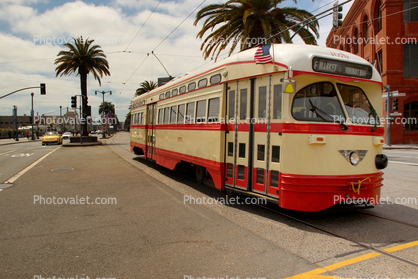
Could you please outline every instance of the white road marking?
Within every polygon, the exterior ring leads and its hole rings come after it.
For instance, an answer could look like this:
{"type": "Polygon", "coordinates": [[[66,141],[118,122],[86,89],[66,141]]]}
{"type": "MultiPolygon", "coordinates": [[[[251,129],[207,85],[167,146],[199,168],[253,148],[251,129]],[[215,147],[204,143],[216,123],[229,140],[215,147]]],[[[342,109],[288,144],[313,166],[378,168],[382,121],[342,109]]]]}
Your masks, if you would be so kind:
{"type": "Polygon", "coordinates": [[[0,154],[1,155],[9,153],[14,151],[18,149],[16,149],[14,150],[8,151],[0,154]]]}
{"type": "Polygon", "coordinates": [[[59,148],[58,146],[57,148],[56,148],[34,162],[30,165],[21,171],[11,178],[4,182],[5,183],[12,183],[16,180],[26,172],[32,168],[40,162],[49,155],[51,154],[59,148]]]}
{"type": "Polygon", "coordinates": [[[17,154],[10,156],[15,158],[18,157],[26,157],[24,156],[28,157],[33,155],[35,153],[25,153],[27,154],[21,153],[23,154],[17,154]]]}

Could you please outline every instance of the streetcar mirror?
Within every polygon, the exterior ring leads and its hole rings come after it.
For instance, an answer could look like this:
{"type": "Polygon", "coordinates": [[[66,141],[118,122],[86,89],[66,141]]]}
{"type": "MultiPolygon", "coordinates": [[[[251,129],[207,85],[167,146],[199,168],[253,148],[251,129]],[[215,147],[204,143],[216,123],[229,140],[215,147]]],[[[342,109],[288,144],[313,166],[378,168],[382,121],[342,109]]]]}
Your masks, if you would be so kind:
{"type": "Polygon", "coordinates": [[[296,91],[296,81],[292,80],[283,80],[283,87],[282,87],[284,91],[282,92],[285,93],[295,93],[296,91]]]}

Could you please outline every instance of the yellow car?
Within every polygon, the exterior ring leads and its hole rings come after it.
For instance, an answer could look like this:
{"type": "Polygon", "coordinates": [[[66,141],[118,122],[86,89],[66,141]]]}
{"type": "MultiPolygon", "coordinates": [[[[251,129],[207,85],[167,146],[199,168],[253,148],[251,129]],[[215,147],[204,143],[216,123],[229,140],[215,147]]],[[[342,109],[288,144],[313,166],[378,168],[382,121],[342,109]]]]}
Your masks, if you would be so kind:
{"type": "Polygon", "coordinates": [[[42,140],[42,145],[53,143],[60,144],[62,144],[62,139],[61,135],[57,132],[46,132],[42,140]]]}

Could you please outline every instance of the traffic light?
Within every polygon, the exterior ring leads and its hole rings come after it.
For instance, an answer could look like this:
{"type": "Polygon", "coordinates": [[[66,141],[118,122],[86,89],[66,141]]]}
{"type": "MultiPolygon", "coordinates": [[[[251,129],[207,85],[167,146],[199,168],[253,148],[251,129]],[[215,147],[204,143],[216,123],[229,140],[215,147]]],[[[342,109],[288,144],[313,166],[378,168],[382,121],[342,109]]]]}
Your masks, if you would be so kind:
{"type": "Polygon", "coordinates": [[[41,83],[40,86],[40,94],[42,95],[46,95],[46,85],[43,83],[41,83]]]}
{"type": "Polygon", "coordinates": [[[342,26],[343,21],[342,20],[343,16],[341,12],[342,12],[343,8],[342,6],[338,6],[338,0],[335,4],[334,2],[333,15],[333,27],[335,28],[339,28],[337,27],[342,26]]]}
{"type": "Polygon", "coordinates": [[[83,108],[87,107],[88,103],[88,97],[86,96],[82,96],[82,104],[83,108]]]}
{"type": "Polygon", "coordinates": [[[76,108],[77,106],[77,101],[76,96],[71,96],[71,106],[72,108],[76,108]]]}
{"type": "Polygon", "coordinates": [[[392,109],[393,111],[397,111],[399,106],[398,100],[399,102],[398,98],[393,98],[392,109]]]}

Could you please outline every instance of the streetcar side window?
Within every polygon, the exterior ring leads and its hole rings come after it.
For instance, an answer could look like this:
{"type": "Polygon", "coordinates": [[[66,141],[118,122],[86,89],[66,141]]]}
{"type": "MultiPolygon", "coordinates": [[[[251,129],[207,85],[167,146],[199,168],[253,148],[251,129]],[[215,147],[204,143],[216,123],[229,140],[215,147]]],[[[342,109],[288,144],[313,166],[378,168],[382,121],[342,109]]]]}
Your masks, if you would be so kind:
{"type": "Polygon", "coordinates": [[[162,124],[163,122],[163,109],[159,109],[158,118],[158,124],[162,124]]]}
{"type": "Polygon", "coordinates": [[[134,126],[135,122],[134,124],[134,119],[135,115],[132,114],[131,117],[131,122],[134,126]]]}
{"type": "Polygon", "coordinates": [[[164,98],[164,93],[163,93],[159,95],[159,100],[165,99],[164,98]]]}
{"type": "Polygon", "coordinates": [[[227,165],[227,177],[233,177],[233,164],[229,163],[227,165]]]}
{"type": "Polygon", "coordinates": [[[257,179],[256,183],[259,184],[263,184],[264,186],[264,169],[260,168],[257,168],[257,179]]]}
{"type": "Polygon", "coordinates": [[[274,85],[273,107],[273,119],[281,119],[282,103],[282,85],[280,84],[278,85],[274,85]]]}
{"type": "Polygon", "coordinates": [[[240,120],[245,120],[247,117],[247,89],[241,89],[240,96],[240,120]]]}
{"type": "Polygon", "coordinates": [[[170,96],[170,91],[169,91],[165,93],[165,98],[169,98],[170,96]]]}
{"type": "Polygon", "coordinates": [[[232,142],[228,142],[228,156],[232,157],[233,155],[233,147],[234,143],[232,142]]]}
{"type": "Polygon", "coordinates": [[[274,162],[279,163],[280,161],[280,146],[272,146],[272,162],[274,162]]]}
{"type": "Polygon", "coordinates": [[[172,106],[171,108],[170,123],[176,123],[177,115],[177,106],[172,106]]]}
{"type": "Polygon", "coordinates": [[[181,86],[179,89],[179,93],[181,94],[186,92],[186,86],[184,85],[185,86],[181,86]]]}
{"type": "Polygon", "coordinates": [[[173,89],[172,92],[172,96],[174,96],[178,94],[178,90],[177,89],[173,89]]]}
{"type": "Polygon", "coordinates": [[[235,119],[235,91],[233,90],[231,91],[229,91],[229,108],[228,110],[229,114],[228,118],[231,119],[235,119]]]}
{"type": "Polygon", "coordinates": [[[205,122],[206,120],[205,116],[206,114],[206,100],[200,100],[202,101],[197,101],[196,118],[196,122],[198,123],[205,122]]]}
{"type": "Polygon", "coordinates": [[[207,78],[205,78],[200,80],[199,80],[198,84],[198,88],[201,88],[206,86],[208,81],[207,82],[207,78]]]}
{"type": "Polygon", "coordinates": [[[210,81],[210,83],[211,85],[216,84],[221,82],[221,75],[219,74],[218,74],[211,76],[210,81]]]}
{"type": "Polygon", "coordinates": [[[345,117],[335,89],[332,83],[328,82],[320,82],[305,87],[295,94],[292,105],[292,114],[295,120],[309,121],[336,122],[344,121],[345,117]]]}
{"type": "Polygon", "coordinates": [[[208,108],[208,122],[218,122],[219,118],[220,102],[220,97],[216,98],[209,99],[208,108]]]}
{"type": "Polygon", "coordinates": [[[279,171],[276,171],[272,170],[271,173],[271,181],[270,183],[272,187],[278,187],[279,185],[279,171]]]}
{"type": "Polygon", "coordinates": [[[191,102],[187,104],[186,113],[185,120],[186,118],[186,123],[194,123],[194,113],[195,103],[193,102],[191,102]]]}
{"type": "Polygon", "coordinates": [[[239,158],[245,158],[245,152],[246,154],[245,149],[246,144],[244,143],[239,143],[239,158]]]}
{"type": "Polygon", "coordinates": [[[168,124],[169,122],[169,113],[170,109],[171,108],[168,107],[164,108],[164,124],[168,124]]]}
{"type": "Polygon", "coordinates": [[[266,112],[267,104],[266,106],[267,98],[266,96],[267,92],[267,87],[265,86],[261,86],[263,87],[259,87],[259,94],[258,118],[261,119],[265,119],[266,117],[266,112]]]}
{"type": "Polygon", "coordinates": [[[178,106],[178,116],[177,123],[184,123],[184,118],[185,106],[186,105],[182,104],[178,106]]]}
{"type": "Polygon", "coordinates": [[[238,165],[238,177],[236,177],[240,180],[245,180],[245,166],[241,165],[238,165]]]}
{"type": "Polygon", "coordinates": [[[188,91],[190,91],[195,90],[196,86],[196,84],[197,83],[193,82],[189,84],[188,87],[188,91]]]}
{"type": "Polygon", "coordinates": [[[257,150],[257,160],[264,161],[265,159],[265,145],[258,145],[257,150]]]}

